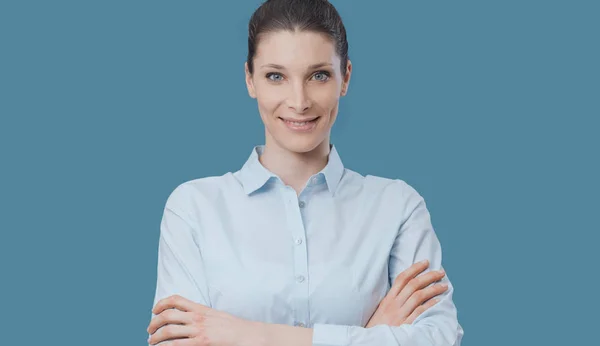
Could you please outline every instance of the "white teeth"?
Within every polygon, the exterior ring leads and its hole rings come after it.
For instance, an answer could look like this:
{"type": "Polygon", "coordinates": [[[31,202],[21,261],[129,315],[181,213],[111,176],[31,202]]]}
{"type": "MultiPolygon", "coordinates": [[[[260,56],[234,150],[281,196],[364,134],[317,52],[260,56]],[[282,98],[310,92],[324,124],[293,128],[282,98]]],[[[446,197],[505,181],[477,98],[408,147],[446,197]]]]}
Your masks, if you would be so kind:
{"type": "Polygon", "coordinates": [[[303,126],[311,122],[311,121],[302,122],[298,122],[286,120],[283,120],[286,122],[295,126],[303,126]]]}

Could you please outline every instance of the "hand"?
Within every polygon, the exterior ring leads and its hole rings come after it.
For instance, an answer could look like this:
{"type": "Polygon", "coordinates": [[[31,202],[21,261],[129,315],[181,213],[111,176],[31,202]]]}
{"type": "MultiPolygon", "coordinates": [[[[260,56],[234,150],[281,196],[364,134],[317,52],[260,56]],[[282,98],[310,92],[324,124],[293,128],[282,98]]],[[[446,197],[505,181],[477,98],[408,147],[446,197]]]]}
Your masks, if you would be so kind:
{"type": "Polygon", "coordinates": [[[260,343],[263,337],[261,323],[241,319],[229,314],[199,304],[177,295],[173,295],[159,301],[151,311],[156,315],[150,323],[147,330],[150,335],[148,343],[152,345],[165,341],[161,346],[226,346],[255,345],[260,343]]]}
{"type": "Polygon", "coordinates": [[[415,276],[422,272],[429,266],[429,262],[426,260],[414,264],[406,270],[398,275],[386,297],[382,300],[377,309],[365,327],[369,328],[379,324],[384,324],[392,326],[399,326],[403,324],[410,324],[421,314],[426,310],[436,304],[440,300],[431,298],[441,294],[448,289],[447,284],[437,284],[427,287],[430,284],[440,280],[445,276],[445,271],[432,271],[417,277],[415,276]]]}

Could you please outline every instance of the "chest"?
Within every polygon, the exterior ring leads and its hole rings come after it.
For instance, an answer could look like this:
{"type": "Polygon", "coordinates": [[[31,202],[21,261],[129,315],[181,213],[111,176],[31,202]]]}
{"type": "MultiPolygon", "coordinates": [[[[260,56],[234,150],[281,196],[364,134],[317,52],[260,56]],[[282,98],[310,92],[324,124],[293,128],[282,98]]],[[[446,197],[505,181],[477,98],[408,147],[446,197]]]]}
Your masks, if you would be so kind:
{"type": "Polygon", "coordinates": [[[287,203],[248,203],[243,213],[230,212],[229,217],[215,212],[201,229],[207,230],[210,224],[210,233],[203,234],[200,243],[208,282],[211,305],[215,308],[243,318],[267,322],[310,326],[315,323],[329,323],[364,326],[389,288],[388,265],[390,250],[397,232],[397,227],[386,210],[380,206],[358,201],[351,203],[337,203],[330,199],[307,199],[297,198],[287,203]],[[272,208],[268,218],[264,217],[263,208],[272,208]]]}

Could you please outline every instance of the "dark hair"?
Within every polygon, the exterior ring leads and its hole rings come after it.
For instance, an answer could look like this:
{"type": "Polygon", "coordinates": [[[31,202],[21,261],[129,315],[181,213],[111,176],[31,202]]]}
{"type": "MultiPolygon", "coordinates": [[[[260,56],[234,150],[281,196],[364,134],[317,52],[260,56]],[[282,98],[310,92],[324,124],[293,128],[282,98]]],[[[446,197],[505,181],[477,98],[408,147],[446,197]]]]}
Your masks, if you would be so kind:
{"type": "Polygon", "coordinates": [[[345,28],[339,14],[333,5],[326,0],[266,0],[254,13],[249,21],[248,46],[247,62],[249,71],[252,75],[254,69],[253,62],[261,34],[283,30],[288,31],[311,31],[325,34],[333,41],[336,51],[340,58],[341,72],[345,76],[348,58],[348,45],[345,28]]]}

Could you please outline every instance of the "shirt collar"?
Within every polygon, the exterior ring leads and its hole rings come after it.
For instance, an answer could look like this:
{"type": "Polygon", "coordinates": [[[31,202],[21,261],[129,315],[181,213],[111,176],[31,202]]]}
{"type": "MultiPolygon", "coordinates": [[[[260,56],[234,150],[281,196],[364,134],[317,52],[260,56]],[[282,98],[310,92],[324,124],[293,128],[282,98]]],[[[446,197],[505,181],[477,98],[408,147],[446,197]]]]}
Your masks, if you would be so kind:
{"type": "MultiPolygon", "coordinates": [[[[249,157],[243,166],[240,170],[240,179],[245,193],[249,195],[262,187],[272,178],[279,179],[277,175],[268,170],[259,160],[259,156],[264,152],[264,145],[258,145],[253,148],[249,157]]],[[[319,173],[315,174],[309,182],[322,182],[322,177],[324,177],[330,194],[333,196],[338,186],[344,172],[344,167],[336,148],[333,144],[330,144],[330,151],[327,164],[319,173]]]]}

